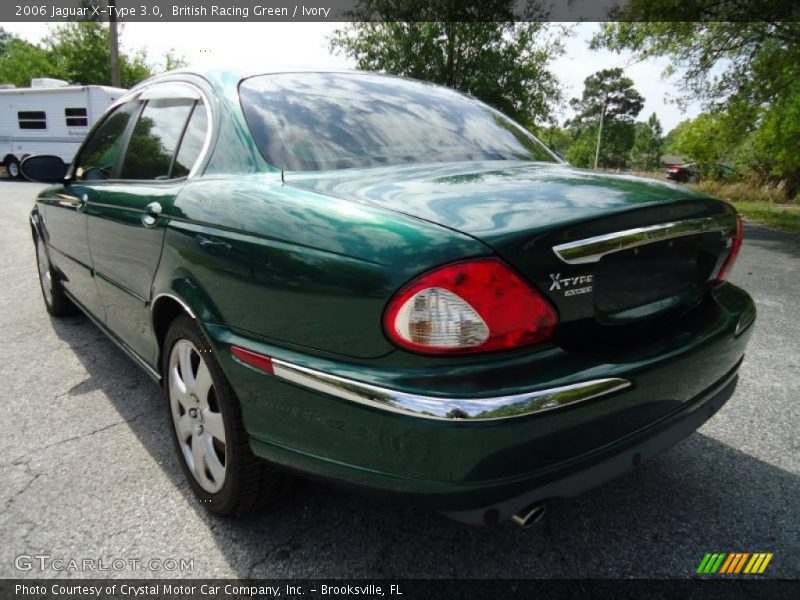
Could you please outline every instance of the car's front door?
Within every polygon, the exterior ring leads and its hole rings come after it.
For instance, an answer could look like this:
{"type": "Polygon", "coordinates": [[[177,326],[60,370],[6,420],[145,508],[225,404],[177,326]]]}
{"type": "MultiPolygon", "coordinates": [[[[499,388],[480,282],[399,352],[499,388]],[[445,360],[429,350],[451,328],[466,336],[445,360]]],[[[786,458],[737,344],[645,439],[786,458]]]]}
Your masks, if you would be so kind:
{"type": "Polygon", "coordinates": [[[150,325],[149,310],[152,282],[160,259],[166,220],[161,214],[167,212],[198,158],[205,140],[208,117],[205,106],[199,96],[189,86],[164,85],[146,89],[139,97],[142,110],[126,135],[127,142],[124,157],[107,181],[83,182],[90,191],[86,211],[88,218],[88,236],[98,290],[105,307],[107,327],[143,360],[152,365],[156,354],[156,341],[150,325]]]}
{"type": "MultiPolygon", "coordinates": [[[[61,188],[55,188],[42,199],[45,225],[51,257],[63,276],[62,284],[73,297],[97,319],[104,321],[104,307],[95,284],[92,261],[88,243],[86,210],[90,192],[82,183],[73,179],[61,188]]],[[[122,151],[124,134],[139,107],[139,102],[135,101],[125,103],[113,109],[91,133],[82,147],[76,161],[88,165],[87,178],[100,177],[118,162],[122,151]]]]}

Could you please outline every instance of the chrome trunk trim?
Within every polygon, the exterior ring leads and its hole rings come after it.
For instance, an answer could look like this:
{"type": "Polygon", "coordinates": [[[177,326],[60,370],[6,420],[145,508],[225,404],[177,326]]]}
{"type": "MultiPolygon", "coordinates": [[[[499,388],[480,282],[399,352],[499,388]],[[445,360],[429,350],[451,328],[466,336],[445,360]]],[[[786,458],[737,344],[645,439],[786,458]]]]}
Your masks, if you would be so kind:
{"type": "Polygon", "coordinates": [[[554,246],[553,251],[564,262],[570,264],[584,264],[595,263],[607,254],[638,247],[650,243],[692,235],[711,232],[720,232],[731,237],[735,236],[736,226],[736,214],[730,213],[715,216],[689,219],[630,229],[570,242],[554,246]]]}
{"type": "Polygon", "coordinates": [[[326,373],[273,358],[272,363],[275,377],[332,396],[380,409],[428,419],[485,421],[515,418],[552,410],[613,393],[630,387],[632,382],[619,378],[606,378],[513,395],[483,398],[447,398],[417,395],[384,388],[370,384],[326,373]]]}

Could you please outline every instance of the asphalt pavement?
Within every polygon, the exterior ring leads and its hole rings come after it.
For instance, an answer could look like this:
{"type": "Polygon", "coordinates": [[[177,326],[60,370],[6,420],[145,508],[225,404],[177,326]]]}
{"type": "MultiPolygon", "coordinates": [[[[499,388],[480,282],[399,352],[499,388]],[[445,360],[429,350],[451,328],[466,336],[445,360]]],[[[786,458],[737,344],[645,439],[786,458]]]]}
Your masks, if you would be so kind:
{"type": "Polygon", "coordinates": [[[525,531],[508,524],[492,528],[473,528],[455,523],[440,515],[334,489],[315,482],[301,482],[274,511],[237,520],[215,519],[194,500],[174,454],[159,388],[84,316],[51,321],[41,301],[28,218],[39,184],[2,182],[0,188],[0,474],[0,577],[109,576],[142,577],[464,577],[475,578],[588,577],[690,577],[706,552],[774,552],[765,577],[800,578],[800,236],[747,225],[745,244],[730,279],[753,295],[760,312],[735,396],[710,422],[677,446],[624,477],[574,499],[555,502],[541,527],[525,531]],[[17,557],[36,554],[65,559],[92,559],[107,567],[116,559],[161,560],[164,569],[175,566],[167,559],[192,560],[192,570],[126,570],[101,573],[47,570],[19,570],[17,557]]]}

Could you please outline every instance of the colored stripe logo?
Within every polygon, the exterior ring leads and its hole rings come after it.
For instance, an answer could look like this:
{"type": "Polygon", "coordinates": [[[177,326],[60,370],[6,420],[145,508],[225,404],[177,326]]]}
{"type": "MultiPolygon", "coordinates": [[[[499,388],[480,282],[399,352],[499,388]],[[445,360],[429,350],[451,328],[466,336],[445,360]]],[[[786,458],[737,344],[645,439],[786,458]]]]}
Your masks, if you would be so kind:
{"type": "Polygon", "coordinates": [[[701,574],[759,574],[764,573],[773,556],[773,553],[751,553],[737,552],[735,553],[706,553],[700,564],[697,568],[696,573],[701,574]]]}

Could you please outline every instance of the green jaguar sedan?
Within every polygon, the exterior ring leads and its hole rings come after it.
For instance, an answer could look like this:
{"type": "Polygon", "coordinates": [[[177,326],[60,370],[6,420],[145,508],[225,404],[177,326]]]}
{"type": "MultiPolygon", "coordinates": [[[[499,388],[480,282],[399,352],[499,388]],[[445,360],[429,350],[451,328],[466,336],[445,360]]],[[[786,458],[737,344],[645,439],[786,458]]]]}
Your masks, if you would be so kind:
{"type": "Polygon", "coordinates": [[[277,501],[295,472],[425,505],[464,523],[536,522],[549,500],[577,494],[625,472],[683,439],[711,417],[731,397],[755,316],[753,300],[725,279],[742,243],[742,223],[729,204],[668,183],[574,169],[562,162],[527,131],[492,108],[450,89],[403,78],[355,72],[196,73],[185,71],[155,77],[130,90],[95,124],[69,168],[54,156],[30,156],[21,167],[27,178],[55,184],[40,192],[30,219],[45,306],[56,318],[80,309],[161,386],[178,459],[199,501],[215,514],[236,514],[277,501]]]}

